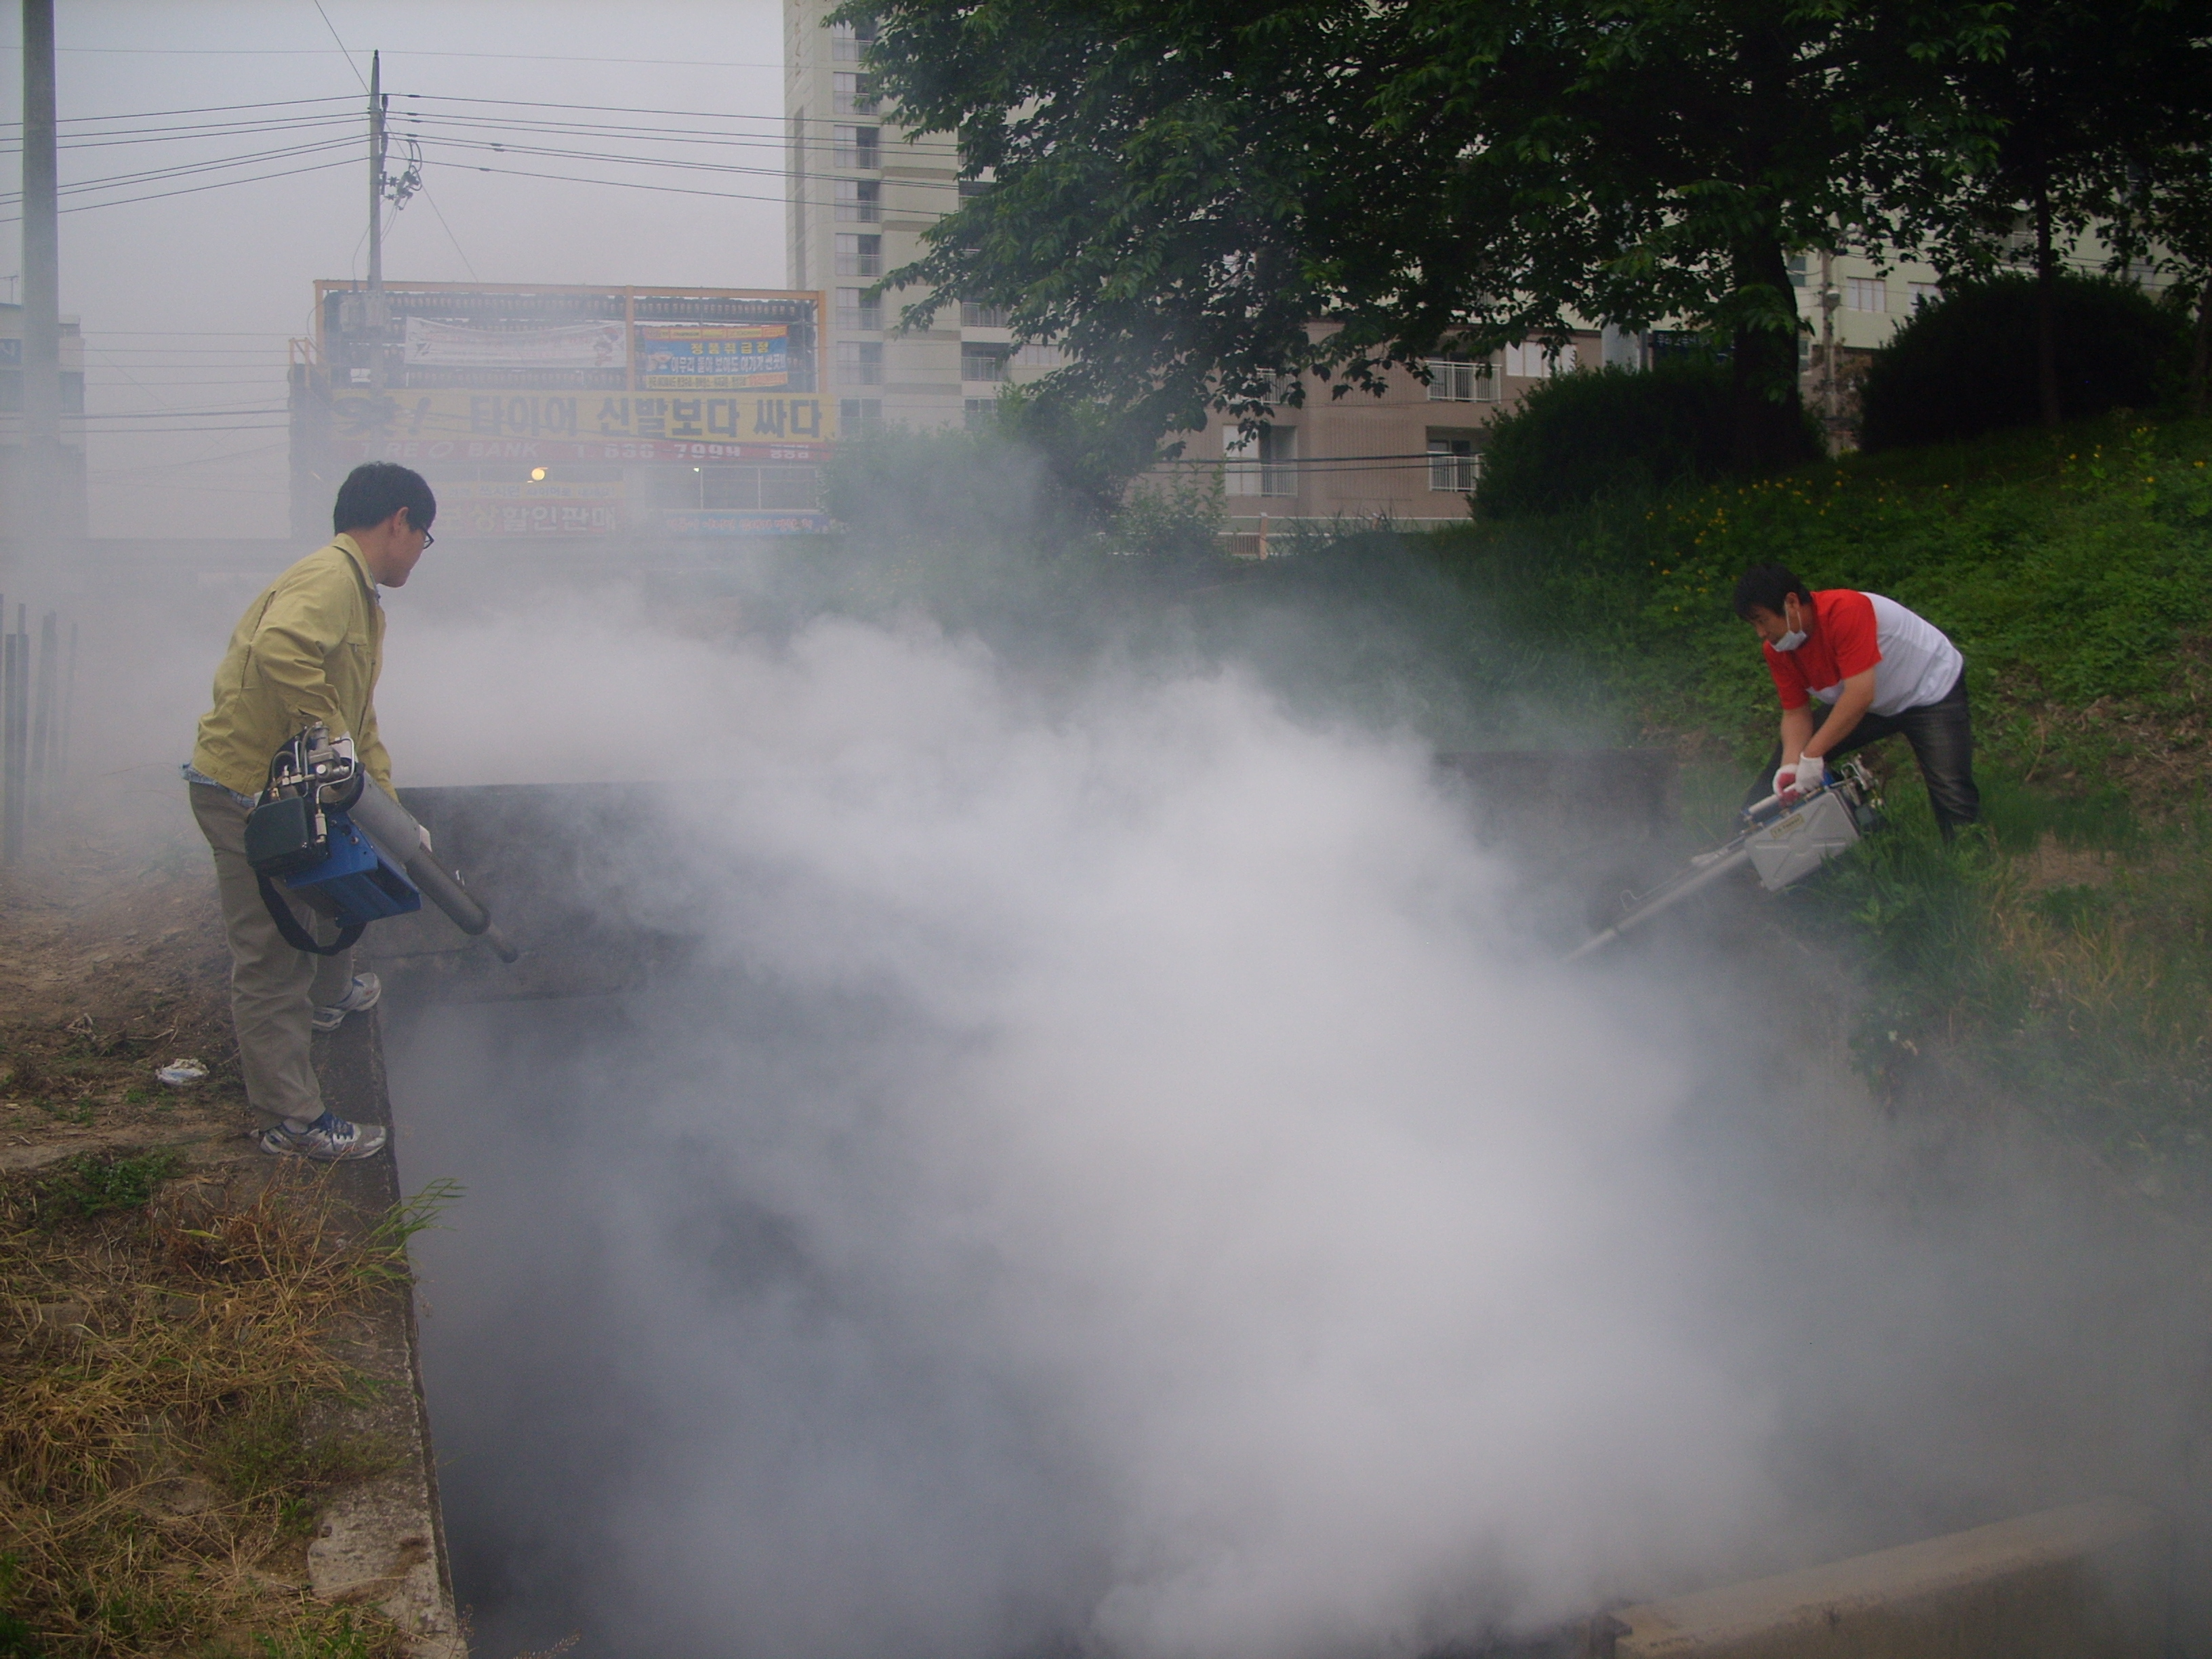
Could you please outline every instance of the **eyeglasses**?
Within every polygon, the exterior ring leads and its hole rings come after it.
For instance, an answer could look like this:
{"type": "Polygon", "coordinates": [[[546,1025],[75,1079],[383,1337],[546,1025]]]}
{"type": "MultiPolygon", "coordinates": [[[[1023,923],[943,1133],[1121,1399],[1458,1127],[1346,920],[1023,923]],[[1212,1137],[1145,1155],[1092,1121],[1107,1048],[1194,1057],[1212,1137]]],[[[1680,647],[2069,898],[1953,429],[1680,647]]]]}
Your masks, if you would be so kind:
{"type": "Polygon", "coordinates": [[[426,551],[434,544],[434,536],[427,530],[422,532],[423,536],[422,550],[426,551]]]}

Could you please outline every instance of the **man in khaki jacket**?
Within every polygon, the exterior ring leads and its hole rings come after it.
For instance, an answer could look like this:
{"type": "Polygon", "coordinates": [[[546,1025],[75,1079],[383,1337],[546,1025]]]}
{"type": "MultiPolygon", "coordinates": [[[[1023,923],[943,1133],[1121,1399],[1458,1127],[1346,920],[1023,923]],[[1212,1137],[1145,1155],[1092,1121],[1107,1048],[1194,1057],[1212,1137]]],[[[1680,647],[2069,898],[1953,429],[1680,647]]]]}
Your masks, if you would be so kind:
{"type": "MultiPolygon", "coordinates": [[[[349,951],[319,957],[288,945],[270,915],[245,852],[245,822],[276,750],[306,726],[320,721],[334,737],[351,736],[358,758],[380,786],[391,789],[390,761],[379,735],[372,697],[380,670],[385,624],[379,590],[402,586],[430,541],[436,501],[422,476],[391,462],[358,466],[337,492],[332,542],[290,567],[246,608],[215,677],[213,706],[200,721],[191,760],[184,769],[196,817],[212,848],[232,961],[231,1002],[249,1103],[277,1121],[258,1135],[264,1151],[331,1160],[370,1157],[385,1145],[385,1128],[349,1122],[325,1109],[310,1057],[311,1036],[373,1006],[381,993],[374,975],[352,975],[349,951]]],[[[295,903],[303,926],[319,920],[295,903]]]]}

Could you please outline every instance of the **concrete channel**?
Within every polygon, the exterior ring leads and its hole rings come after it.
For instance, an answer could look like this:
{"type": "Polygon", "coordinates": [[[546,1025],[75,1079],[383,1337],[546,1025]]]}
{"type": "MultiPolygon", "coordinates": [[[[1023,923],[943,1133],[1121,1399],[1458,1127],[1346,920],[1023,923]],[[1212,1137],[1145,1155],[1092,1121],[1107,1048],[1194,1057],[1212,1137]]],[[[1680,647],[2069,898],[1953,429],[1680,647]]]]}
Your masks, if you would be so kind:
{"type": "MultiPolygon", "coordinates": [[[[1932,1536],[1894,1535],[1888,1547],[1737,1584],[1688,1586],[1680,1596],[1601,1610],[1546,1651],[1604,1659],[2152,1659],[2204,1650],[2177,1623],[2202,1617],[2179,1560],[2200,1559],[2160,1495],[2059,1493],[2051,1506],[1932,1536]]],[[[510,968],[431,915],[382,924],[370,935],[395,1042],[451,1057],[458,1042],[483,1050],[441,1088],[422,1062],[397,1074],[393,1094],[403,1182],[456,1172],[436,1163],[456,1146],[436,1116],[470,1109],[471,1091],[496,1073],[512,1095],[528,1096],[532,1055],[587,1052],[597,1032],[622,1026],[628,999],[657,996],[693,973],[696,946],[675,908],[647,917],[594,853],[628,842],[624,868],[653,868],[653,790],[641,785],[410,788],[406,800],[528,954],[510,968]]],[[[591,1506],[624,1441],[615,1358],[590,1350],[623,1324],[618,1312],[581,1304],[554,1315],[564,1251],[580,1262],[593,1242],[556,1242],[524,1284],[509,1252],[485,1266],[501,1283],[465,1285],[471,1245],[448,1251],[428,1285],[432,1331],[423,1368],[439,1419],[461,1599],[511,1606],[541,1599],[558,1623],[588,1600],[593,1555],[615,1547],[591,1506]],[[497,1323],[517,1381],[441,1358],[436,1329],[447,1318],[497,1323]]],[[[429,1528],[364,1522],[357,1575],[426,1604],[416,1626],[438,1638],[448,1577],[436,1477],[428,1475],[404,1497],[429,1528]],[[435,1545],[410,1565],[376,1539],[428,1536],[435,1545]]],[[[1500,783],[1522,804],[1491,828],[1555,848],[1583,774],[1548,775],[1533,757],[1445,757],[1446,767],[1496,799],[1500,783]]],[[[1672,769],[1652,763],[1644,806],[1615,818],[1629,830],[1595,854],[1607,882],[1643,879],[1669,854],[1658,843],[1672,769]]],[[[494,1228],[540,1205],[554,1234],[564,1217],[554,1152],[520,1153],[508,1171],[528,1193],[488,1218],[494,1228]]],[[[364,1053],[349,1066],[382,1092],[383,1056],[364,1053]]],[[[336,1516],[325,1554],[344,1554],[352,1522],[336,1516]]],[[[1583,771],[1617,780],[1625,767],[1580,762],[1583,771]]],[[[775,1249],[773,1238],[732,1232],[745,1248],[775,1249]]]]}

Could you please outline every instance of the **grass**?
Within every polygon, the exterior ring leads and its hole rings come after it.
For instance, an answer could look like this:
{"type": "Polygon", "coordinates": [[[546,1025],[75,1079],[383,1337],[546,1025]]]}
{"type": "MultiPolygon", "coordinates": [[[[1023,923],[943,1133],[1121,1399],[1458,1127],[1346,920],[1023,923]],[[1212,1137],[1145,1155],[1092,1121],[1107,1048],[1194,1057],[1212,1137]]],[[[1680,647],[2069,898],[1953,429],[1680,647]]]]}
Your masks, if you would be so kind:
{"type": "Polygon", "coordinates": [[[427,1194],[365,1234],[342,1230],[321,1176],[282,1166],[251,1202],[198,1200],[171,1156],[156,1150],[82,1156],[44,1176],[13,1178],[0,1188],[0,1280],[24,1338],[0,1353],[0,1465],[9,1501],[0,1513],[0,1656],[301,1655],[325,1659],[385,1659],[401,1651],[398,1631],[374,1612],[325,1607],[306,1594],[302,1546],[325,1492],[390,1466],[393,1449],[319,1431],[319,1417],[365,1387],[332,1353],[332,1328],[350,1310],[405,1277],[404,1238],[430,1221],[444,1194],[427,1194]]]}

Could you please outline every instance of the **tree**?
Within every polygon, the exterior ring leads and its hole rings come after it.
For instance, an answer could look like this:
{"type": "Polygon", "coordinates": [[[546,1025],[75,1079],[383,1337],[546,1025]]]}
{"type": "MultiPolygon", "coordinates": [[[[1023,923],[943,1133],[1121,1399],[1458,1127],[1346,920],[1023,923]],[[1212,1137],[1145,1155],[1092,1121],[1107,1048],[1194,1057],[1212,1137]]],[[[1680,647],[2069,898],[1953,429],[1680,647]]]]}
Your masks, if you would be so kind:
{"type": "Polygon", "coordinates": [[[1981,165],[1963,178],[1923,167],[1915,207],[1902,220],[1906,234],[1929,244],[1948,276],[1978,277],[2025,253],[2038,282],[2034,334],[2040,417],[2055,427],[2063,417],[2055,331],[2063,246],[2096,230],[2106,235],[2116,274],[2174,257],[2174,247],[2191,241],[2191,204],[2201,197],[2212,87],[2203,14],[2171,0],[2017,0],[2005,17],[2003,52],[1962,58],[1956,67],[1960,100],[1990,121],[1992,141],[1981,165]]]}
{"type": "Polygon", "coordinates": [[[1794,452],[1798,428],[1796,304],[1785,264],[1789,249],[1828,244],[1841,224],[1878,237],[1906,204],[1892,191],[1900,147],[1942,152],[1954,172],[1969,167],[1989,137],[1948,90],[1956,61],[2002,49],[2001,6],[1826,0],[1306,0],[1280,6],[1223,0],[858,0],[878,27],[870,64],[909,127],[957,135],[969,174],[990,185],[932,231],[928,252],[889,280],[922,291],[906,315],[919,323],[957,297],[1006,305],[1022,338],[1058,338],[1075,354],[1055,383],[1062,396],[1108,401],[1155,433],[1197,426],[1211,407],[1253,423],[1304,395],[1293,371],[1334,380],[1334,395],[1377,388],[1388,366],[1564,334],[1572,317],[1637,327],[1669,318],[1711,330],[1732,359],[1732,456],[1747,468],[1794,452]]]}

